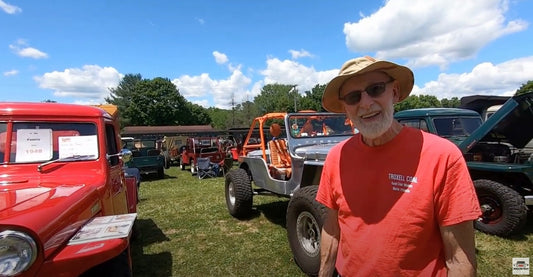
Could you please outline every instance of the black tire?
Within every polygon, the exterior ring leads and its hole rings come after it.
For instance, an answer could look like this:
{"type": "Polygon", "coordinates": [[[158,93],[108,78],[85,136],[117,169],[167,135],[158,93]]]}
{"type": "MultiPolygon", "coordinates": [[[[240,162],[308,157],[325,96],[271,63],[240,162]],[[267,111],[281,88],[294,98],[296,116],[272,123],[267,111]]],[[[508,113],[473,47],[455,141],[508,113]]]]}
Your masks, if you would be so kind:
{"type": "Polygon", "coordinates": [[[164,168],[163,167],[159,167],[161,168],[158,168],[157,175],[159,179],[163,179],[165,176],[164,172],[164,168]]]}
{"type": "Polygon", "coordinates": [[[297,190],[290,199],[286,216],[288,240],[295,260],[297,264],[303,272],[310,276],[314,276],[318,275],[320,264],[320,237],[326,211],[325,206],[315,200],[318,186],[309,186],[297,190]]]}
{"type": "Polygon", "coordinates": [[[226,174],[225,183],[225,195],[227,207],[229,212],[233,217],[241,219],[251,216],[252,212],[253,196],[253,192],[251,184],[251,180],[245,169],[238,168],[230,171],[226,174]]]}
{"type": "Polygon", "coordinates": [[[473,181],[483,214],[474,224],[475,228],[480,231],[489,234],[504,237],[517,233],[523,228],[527,220],[527,207],[522,196],[514,190],[502,184],[491,180],[483,179],[473,181]]]}

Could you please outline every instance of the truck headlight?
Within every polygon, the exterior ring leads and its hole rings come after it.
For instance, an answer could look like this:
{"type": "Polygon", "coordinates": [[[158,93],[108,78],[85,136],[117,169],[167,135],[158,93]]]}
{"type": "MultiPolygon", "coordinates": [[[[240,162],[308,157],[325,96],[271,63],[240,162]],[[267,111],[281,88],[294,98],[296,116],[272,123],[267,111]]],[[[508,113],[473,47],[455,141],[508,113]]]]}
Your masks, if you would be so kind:
{"type": "Polygon", "coordinates": [[[11,276],[16,275],[28,269],[34,262],[37,256],[37,246],[35,241],[28,235],[22,232],[10,230],[0,232],[0,276],[11,276]]]}

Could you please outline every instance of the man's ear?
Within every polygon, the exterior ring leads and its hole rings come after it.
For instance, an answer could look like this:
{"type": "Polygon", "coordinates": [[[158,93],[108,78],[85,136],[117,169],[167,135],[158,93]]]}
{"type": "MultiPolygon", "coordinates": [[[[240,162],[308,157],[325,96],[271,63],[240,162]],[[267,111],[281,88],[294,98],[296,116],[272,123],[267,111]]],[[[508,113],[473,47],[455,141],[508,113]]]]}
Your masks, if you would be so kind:
{"type": "Polygon", "coordinates": [[[396,79],[393,84],[393,103],[395,104],[399,102],[400,96],[400,85],[398,81],[396,79]]]}

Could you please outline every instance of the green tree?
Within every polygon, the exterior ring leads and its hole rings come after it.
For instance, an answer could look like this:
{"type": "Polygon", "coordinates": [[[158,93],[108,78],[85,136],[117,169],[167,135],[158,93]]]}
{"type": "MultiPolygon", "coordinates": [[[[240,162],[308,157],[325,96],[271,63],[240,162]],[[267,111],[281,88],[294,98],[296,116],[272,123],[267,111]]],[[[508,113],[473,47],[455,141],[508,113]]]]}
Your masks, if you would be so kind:
{"type": "Polygon", "coordinates": [[[126,112],[126,110],[129,106],[132,101],[132,97],[135,92],[135,89],[138,83],[142,81],[142,77],[141,74],[126,74],[119,83],[119,85],[115,88],[110,88],[110,96],[105,98],[105,100],[107,103],[116,105],[120,114],[121,127],[131,125],[131,119],[126,112]]]}
{"type": "Polygon", "coordinates": [[[441,106],[445,108],[456,108],[460,106],[460,99],[457,97],[453,97],[450,99],[444,98],[440,100],[441,106]]]}
{"type": "Polygon", "coordinates": [[[185,116],[179,121],[175,121],[176,125],[204,125],[211,124],[212,120],[209,114],[205,108],[197,104],[192,103],[186,101],[186,109],[184,109],[180,116],[185,116]]]}
{"type": "Polygon", "coordinates": [[[322,106],[322,97],[326,87],[326,85],[320,85],[318,84],[313,87],[311,91],[306,91],[304,96],[301,99],[299,107],[298,105],[298,110],[306,110],[325,111],[322,106]]]}
{"type": "Polygon", "coordinates": [[[533,91],[533,81],[531,80],[521,86],[516,92],[515,95],[518,95],[533,91]]]}
{"type": "Polygon", "coordinates": [[[294,85],[274,84],[268,84],[263,87],[260,94],[254,98],[254,102],[261,114],[272,112],[294,112],[297,108],[298,103],[301,97],[296,89],[294,85]]]}
{"type": "Polygon", "coordinates": [[[435,96],[427,95],[411,95],[401,102],[396,104],[395,107],[395,111],[399,111],[409,109],[420,108],[437,107],[441,107],[441,103],[435,96]]]}

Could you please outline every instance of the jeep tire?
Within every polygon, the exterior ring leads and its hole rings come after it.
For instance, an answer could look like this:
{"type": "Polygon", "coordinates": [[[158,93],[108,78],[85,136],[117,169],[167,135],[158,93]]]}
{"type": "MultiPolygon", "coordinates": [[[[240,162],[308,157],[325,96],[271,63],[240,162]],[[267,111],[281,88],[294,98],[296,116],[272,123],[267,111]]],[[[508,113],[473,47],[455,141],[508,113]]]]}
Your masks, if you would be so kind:
{"type": "Polygon", "coordinates": [[[297,190],[291,198],[288,205],[286,219],[288,239],[295,260],[297,264],[303,272],[310,276],[314,276],[318,275],[320,264],[320,242],[321,232],[326,212],[325,206],[315,200],[318,186],[312,186],[304,187],[297,190]]]}
{"type": "Polygon", "coordinates": [[[237,168],[230,171],[226,174],[225,183],[225,195],[227,207],[229,212],[233,217],[241,219],[246,218],[250,216],[252,212],[253,196],[253,192],[251,184],[251,180],[248,174],[245,170],[241,168],[237,168]]]}
{"type": "Polygon", "coordinates": [[[524,199],[518,192],[498,182],[485,179],[474,180],[474,184],[482,211],[482,215],[474,224],[476,229],[485,233],[504,237],[514,234],[521,230],[526,223],[527,219],[527,208],[525,204],[524,199]]]}

